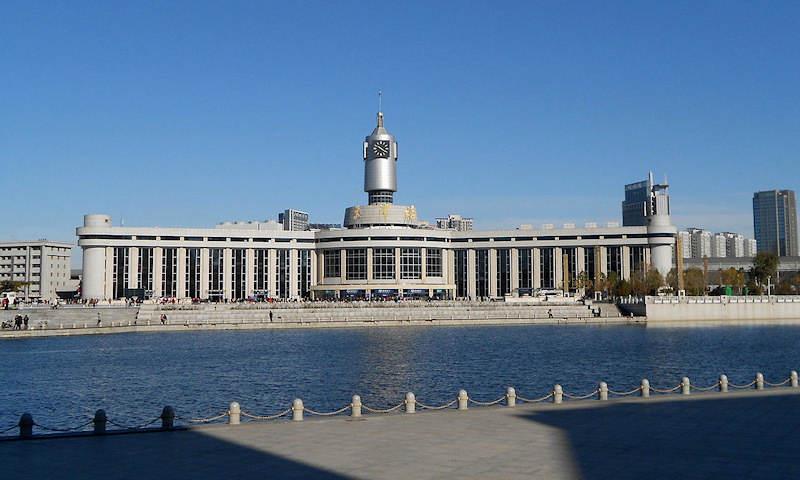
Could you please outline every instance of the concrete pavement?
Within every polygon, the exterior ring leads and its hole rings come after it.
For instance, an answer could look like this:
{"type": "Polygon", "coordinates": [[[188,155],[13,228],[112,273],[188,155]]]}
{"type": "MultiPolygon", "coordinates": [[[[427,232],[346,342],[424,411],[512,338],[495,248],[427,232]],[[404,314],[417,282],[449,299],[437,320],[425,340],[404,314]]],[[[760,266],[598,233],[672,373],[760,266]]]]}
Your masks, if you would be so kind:
{"type": "Polygon", "coordinates": [[[125,435],[0,442],[3,478],[164,478],[175,479],[248,478],[359,478],[382,479],[486,478],[501,479],[530,478],[562,479],[721,478],[800,478],[800,416],[796,415],[800,402],[799,389],[778,388],[764,391],[656,396],[649,399],[631,398],[602,402],[595,400],[568,402],[562,405],[538,404],[532,406],[471,408],[467,411],[420,412],[416,414],[367,415],[361,420],[338,417],[291,422],[212,426],[183,431],[125,435]]]}

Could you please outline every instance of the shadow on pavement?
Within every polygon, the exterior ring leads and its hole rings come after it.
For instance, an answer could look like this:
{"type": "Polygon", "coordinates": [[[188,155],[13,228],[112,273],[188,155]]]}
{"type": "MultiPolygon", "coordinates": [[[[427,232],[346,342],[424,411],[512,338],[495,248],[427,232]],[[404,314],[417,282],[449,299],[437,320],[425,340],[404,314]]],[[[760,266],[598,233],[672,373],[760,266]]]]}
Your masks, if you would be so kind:
{"type": "Polygon", "coordinates": [[[698,478],[777,479],[800,478],[800,417],[797,413],[800,406],[800,395],[694,398],[689,401],[626,403],[611,403],[601,408],[553,408],[521,415],[526,419],[561,429],[569,438],[576,467],[585,479],[634,478],[698,478]]]}
{"type": "Polygon", "coordinates": [[[350,478],[329,471],[209,436],[196,430],[139,434],[36,440],[0,443],[0,457],[2,461],[2,478],[15,479],[164,479],[168,480],[189,479],[339,479],[350,478]]]}

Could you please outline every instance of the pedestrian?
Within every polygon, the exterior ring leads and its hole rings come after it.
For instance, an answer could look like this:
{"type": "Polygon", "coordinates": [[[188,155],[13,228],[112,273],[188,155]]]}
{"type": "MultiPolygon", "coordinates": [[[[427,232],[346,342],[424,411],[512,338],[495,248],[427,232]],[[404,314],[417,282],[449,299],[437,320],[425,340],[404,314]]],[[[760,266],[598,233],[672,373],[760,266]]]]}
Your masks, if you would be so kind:
{"type": "Polygon", "coordinates": [[[14,318],[15,322],[14,327],[15,330],[21,330],[22,319],[20,315],[18,313],[14,318]]]}
{"type": "Polygon", "coordinates": [[[29,320],[29,318],[27,314],[23,317],[24,329],[27,330],[28,330],[29,320]]]}
{"type": "Polygon", "coordinates": [[[269,319],[271,323],[273,320],[273,313],[270,309],[269,314],[269,319]]]}
{"type": "Polygon", "coordinates": [[[97,327],[101,327],[101,316],[99,312],[97,314],[97,327]]]}

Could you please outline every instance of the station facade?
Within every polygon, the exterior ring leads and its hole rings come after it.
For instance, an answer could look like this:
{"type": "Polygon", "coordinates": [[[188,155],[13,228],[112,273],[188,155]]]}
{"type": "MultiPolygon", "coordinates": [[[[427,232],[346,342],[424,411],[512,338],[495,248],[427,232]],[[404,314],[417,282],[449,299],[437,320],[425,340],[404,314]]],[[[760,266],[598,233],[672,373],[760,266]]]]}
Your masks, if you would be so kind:
{"type": "Polygon", "coordinates": [[[231,301],[246,299],[410,298],[471,299],[526,295],[541,289],[579,290],[579,279],[595,279],[613,273],[624,280],[655,267],[665,276],[672,267],[676,230],[670,221],[668,187],[659,184],[650,191],[647,225],[570,228],[521,229],[490,231],[463,231],[429,228],[417,219],[415,206],[394,205],[398,148],[395,138],[385,129],[380,112],[375,130],[363,140],[366,204],[346,208],[343,229],[299,231],[233,227],[228,223],[205,229],[113,226],[111,216],[99,214],[85,215],[83,226],[77,228],[78,244],[83,250],[82,296],[86,299],[161,298],[231,301]]]}

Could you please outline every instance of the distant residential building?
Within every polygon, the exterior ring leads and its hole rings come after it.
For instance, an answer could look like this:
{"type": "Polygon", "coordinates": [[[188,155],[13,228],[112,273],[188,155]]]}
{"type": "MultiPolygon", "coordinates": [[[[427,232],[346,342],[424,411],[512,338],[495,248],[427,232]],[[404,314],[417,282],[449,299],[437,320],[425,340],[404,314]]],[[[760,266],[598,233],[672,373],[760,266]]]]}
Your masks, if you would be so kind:
{"type": "Polygon", "coordinates": [[[23,299],[28,300],[34,299],[51,300],[58,298],[57,292],[67,290],[71,284],[71,251],[73,244],[43,240],[35,241],[0,242],[0,281],[25,282],[19,293],[23,299]]]}
{"type": "Polygon", "coordinates": [[[680,240],[681,248],[681,254],[683,258],[692,258],[692,235],[687,231],[679,231],[678,236],[680,240]]]}
{"type": "Polygon", "coordinates": [[[755,256],[756,241],[745,237],[740,234],[731,232],[713,233],[701,228],[690,228],[685,231],[678,231],[682,246],[682,255],[684,259],[721,258],[739,258],[755,256]]]}
{"type": "Polygon", "coordinates": [[[757,244],[757,240],[753,239],[744,239],[744,257],[755,257],[758,251],[757,244]]]}
{"type": "Polygon", "coordinates": [[[436,218],[436,228],[441,229],[450,229],[458,231],[471,231],[473,228],[473,218],[466,218],[456,214],[450,214],[448,217],[436,218]]]}
{"type": "Polygon", "coordinates": [[[779,256],[798,256],[798,241],[797,218],[795,192],[791,190],[771,190],[767,191],[756,192],[753,197],[753,216],[755,237],[759,251],[775,253],[779,256]]]}
{"type": "Polygon", "coordinates": [[[727,239],[725,235],[720,233],[716,233],[711,235],[711,257],[717,258],[726,257],[728,256],[727,251],[727,239]]]}
{"type": "Polygon", "coordinates": [[[278,222],[283,224],[283,229],[287,231],[305,231],[309,230],[309,213],[292,209],[288,209],[278,214],[278,222]]]}
{"type": "Polygon", "coordinates": [[[726,257],[733,258],[745,257],[745,237],[741,234],[730,232],[724,232],[720,235],[724,236],[726,243],[726,257]]]}
{"type": "Polygon", "coordinates": [[[711,247],[711,232],[705,230],[700,228],[689,228],[688,231],[691,237],[691,251],[692,253],[691,258],[699,258],[710,257],[712,256],[711,247]]]}

